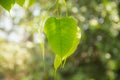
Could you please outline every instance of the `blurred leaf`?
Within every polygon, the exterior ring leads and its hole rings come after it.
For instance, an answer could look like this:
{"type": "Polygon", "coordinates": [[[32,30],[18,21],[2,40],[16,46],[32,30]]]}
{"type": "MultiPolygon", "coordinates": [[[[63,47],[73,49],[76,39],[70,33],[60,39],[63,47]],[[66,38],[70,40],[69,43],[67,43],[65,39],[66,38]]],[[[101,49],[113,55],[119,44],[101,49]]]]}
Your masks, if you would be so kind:
{"type": "Polygon", "coordinates": [[[0,0],[0,5],[7,10],[10,11],[10,10],[13,6],[15,2],[14,0],[0,0]]]}
{"type": "Polygon", "coordinates": [[[36,0],[16,0],[16,3],[23,7],[27,8],[34,4],[36,0]]]}
{"type": "Polygon", "coordinates": [[[36,0],[25,0],[24,6],[23,7],[27,8],[34,4],[36,0]]]}
{"type": "MultiPolygon", "coordinates": [[[[25,2],[25,0],[15,0],[17,4],[20,4],[18,5],[23,6],[25,2]]],[[[26,0],[26,1],[27,1],[28,0],[26,0]]]]}

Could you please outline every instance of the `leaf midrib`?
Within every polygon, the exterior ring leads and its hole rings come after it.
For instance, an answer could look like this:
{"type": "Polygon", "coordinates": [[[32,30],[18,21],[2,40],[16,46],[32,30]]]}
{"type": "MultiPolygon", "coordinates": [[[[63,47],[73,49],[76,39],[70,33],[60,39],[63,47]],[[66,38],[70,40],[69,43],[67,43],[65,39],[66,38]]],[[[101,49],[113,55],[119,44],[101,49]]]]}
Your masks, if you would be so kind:
{"type": "Polygon", "coordinates": [[[59,32],[58,30],[59,34],[59,36],[60,40],[59,38],[60,42],[59,40],[60,44],[59,42],[60,46],[60,52],[61,56],[60,54],[61,57],[63,53],[62,52],[62,39],[61,28],[62,30],[61,25],[61,19],[59,17],[58,22],[58,26],[59,24],[58,28],[59,32]]]}

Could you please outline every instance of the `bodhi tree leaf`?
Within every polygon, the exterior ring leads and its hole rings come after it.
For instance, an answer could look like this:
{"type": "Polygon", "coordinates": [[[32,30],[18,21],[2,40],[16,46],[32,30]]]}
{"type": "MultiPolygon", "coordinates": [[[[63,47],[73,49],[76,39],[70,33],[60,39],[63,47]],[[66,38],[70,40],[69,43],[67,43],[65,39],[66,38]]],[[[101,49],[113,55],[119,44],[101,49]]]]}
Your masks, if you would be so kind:
{"type": "Polygon", "coordinates": [[[7,10],[10,11],[10,10],[13,6],[15,2],[14,0],[0,0],[0,5],[7,10]]]}
{"type": "MultiPolygon", "coordinates": [[[[62,62],[64,60],[66,60],[67,56],[68,57],[76,50],[77,46],[79,43],[81,35],[79,27],[77,25],[77,21],[74,19],[70,17],[61,18],[57,19],[53,17],[49,18],[48,18],[45,23],[44,30],[45,33],[48,39],[48,41],[53,51],[57,56],[61,58],[62,62]]],[[[58,62],[58,64],[56,64],[56,58],[55,57],[54,65],[55,69],[59,67],[61,63],[61,61],[58,61],[59,59],[57,60],[58,62]]]]}

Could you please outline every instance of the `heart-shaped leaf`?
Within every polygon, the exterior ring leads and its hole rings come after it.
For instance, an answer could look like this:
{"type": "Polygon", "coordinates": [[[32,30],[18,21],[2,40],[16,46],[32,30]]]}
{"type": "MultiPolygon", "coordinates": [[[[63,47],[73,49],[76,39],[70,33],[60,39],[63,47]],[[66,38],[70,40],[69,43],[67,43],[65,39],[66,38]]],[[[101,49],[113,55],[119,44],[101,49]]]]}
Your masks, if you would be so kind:
{"type": "Polygon", "coordinates": [[[76,50],[77,46],[79,43],[81,35],[79,27],[77,25],[77,21],[74,19],[70,17],[61,18],[57,19],[58,18],[50,17],[52,18],[48,18],[45,23],[44,30],[45,33],[48,39],[48,41],[53,51],[57,56],[58,58],[59,56],[59,59],[57,59],[55,59],[54,63],[54,67],[57,68],[58,68],[61,63],[60,58],[61,58],[62,62],[64,60],[68,57],[76,50]],[[59,62],[58,65],[56,64],[56,60],[58,60],[59,60],[60,64],[59,62]]]}

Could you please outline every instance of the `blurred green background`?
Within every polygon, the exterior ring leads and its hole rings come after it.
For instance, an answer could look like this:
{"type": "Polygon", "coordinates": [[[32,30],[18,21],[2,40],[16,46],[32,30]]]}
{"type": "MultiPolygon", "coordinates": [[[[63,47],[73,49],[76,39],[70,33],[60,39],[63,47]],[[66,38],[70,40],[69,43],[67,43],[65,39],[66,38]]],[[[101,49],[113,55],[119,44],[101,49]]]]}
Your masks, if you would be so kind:
{"type": "MultiPolygon", "coordinates": [[[[67,0],[67,7],[69,16],[72,16],[76,18],[78,22],[78,24],[81,29],[82,33],[82,37],[77,49],[73,55],[68,58],[65,65],[63,69],[60,68],[55,74],[53,66],[54,55],[50,47],[47,42],[47,40],[43,32],[43,27],[45,19],[51,16],[56,16],[57,18],[57,15],[55,11],[56,6],[53,4],[55,4],[55,0],[37,0],[30,8],[26,9],[23,8],[16,4],[14,6],[10,12],[10,13],[6,11],[1,7],[0,8],[0,80],[120,80],[120,4],[119,0],[67,0]],[[40,48],[40,44],[44,44],[43,43],[44,40],[45,52],[45,60],[43,60],[42,55],[42,48],[40,48]]],[[[64,17],[66,12],[66,7],[62,2],[61,0],[60,11],[63,17],[64,17]]]]}

